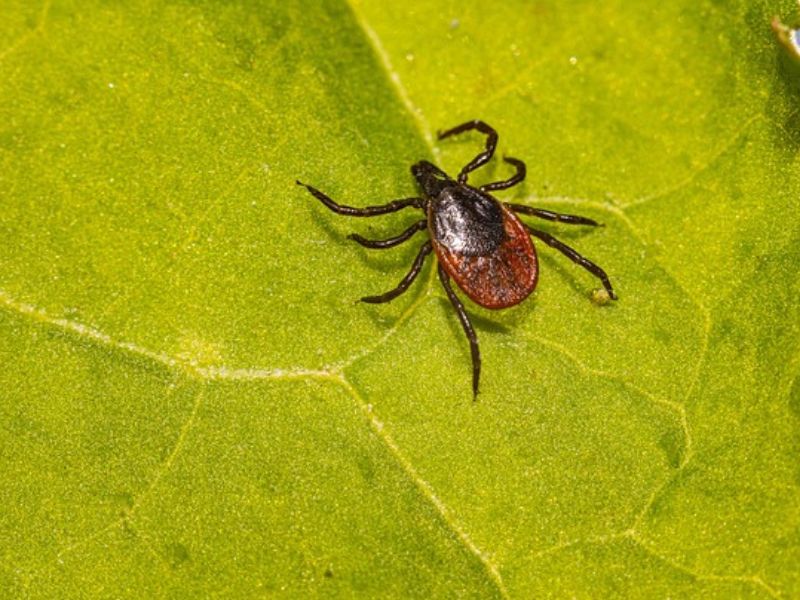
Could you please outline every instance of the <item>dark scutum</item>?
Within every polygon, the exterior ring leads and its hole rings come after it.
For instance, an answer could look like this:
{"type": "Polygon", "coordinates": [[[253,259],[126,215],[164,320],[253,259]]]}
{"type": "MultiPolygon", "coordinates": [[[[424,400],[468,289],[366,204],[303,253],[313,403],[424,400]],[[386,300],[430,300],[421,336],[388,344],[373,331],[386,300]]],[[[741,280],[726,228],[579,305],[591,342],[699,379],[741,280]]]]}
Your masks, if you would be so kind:
{"type": "Polygon", "coordinates": [[[496,200],[474,189],[461,184],[456,184],[443,190],[429,205],[429,212],[435,240],[453,252],[466,256],[488,256],[493,254],[505,239],[502,209],[496,200]]]}

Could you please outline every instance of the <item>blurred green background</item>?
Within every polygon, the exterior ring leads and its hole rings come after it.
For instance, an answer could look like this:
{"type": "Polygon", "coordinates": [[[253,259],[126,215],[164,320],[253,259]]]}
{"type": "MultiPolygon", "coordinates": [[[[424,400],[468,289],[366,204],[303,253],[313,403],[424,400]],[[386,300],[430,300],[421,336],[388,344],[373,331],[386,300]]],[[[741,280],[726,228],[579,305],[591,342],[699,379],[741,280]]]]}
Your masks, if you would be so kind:
{"type": "MultiPolygon", "coordinates": [[[[791,20],[793,3],[736,0],[431,2],[112,1],[4,0],[0,12],[0,591],[2,597],[307,597],[800,597],[800,246],[797,75],[769,30],[774,13],[791,20]],[[293,183],[299,177],[347,204],[362,206],[417,194],[408,166],[427,158],[454,174],[484,142],[477,134],[436,142],[434,132],[473,118],[485,119],[501,133],[498,151],[527,161],[526,184],[498,194],[504,200],[589,216],[607,225],[598,230],[541,224],[608,270],[621,300],[602,307],[590,299],[597,280],[540,243],[540,285],[529,301],[496,313],[469,304],[485,356],[481,396],[471,401],[469,347],[429,263],[412,290],[388,305],[366,306],[357,298],[390,290],[404,275],[422,239],[387,252],[369,251],[346,239],[347,233],[386,238],[419,217],[402,213],[361,221],[333,215],[293,183]]],[[[509,167],[496,159],[471,180],[477,183],[508,177],[509,167]]]]}

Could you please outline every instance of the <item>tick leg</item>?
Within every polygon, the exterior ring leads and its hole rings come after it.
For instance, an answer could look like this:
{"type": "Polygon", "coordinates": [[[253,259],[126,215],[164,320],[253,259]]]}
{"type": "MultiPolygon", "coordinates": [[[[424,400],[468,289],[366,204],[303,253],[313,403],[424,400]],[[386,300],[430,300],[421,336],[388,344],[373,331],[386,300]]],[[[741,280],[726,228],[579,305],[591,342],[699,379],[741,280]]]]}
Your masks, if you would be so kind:
{"type": "Polygon", "coordinates": [[[612,299],[616,300],[617,297],[607,275],[603,269],[594,263],[584,257],[571,247],[558,240],[548,233],[531,228],[526,223],[525,227],[530,234],[540,239],[544,242],[562,253],[571,260],[591,273],[601,280],[604,287],[612,299]]]}
{"type": "Polygon", "coordinates": [[[460,300],[454,292],[450,284],[448,275],[440,263],[438,269],[439,278],[451,303],[455,309],[457,313],[463,329],[468,339],[470,344],[473,372],[472,384],[473,394],[473,399],[476,400],[478,392],[481,366],[481,360],[479,347],[477,337],[462,302],[460,300]]]}
{"type": "Polygon", "coordinates": [[[467,179],[468,173],[487,163],[491,158],[496,148],[498,137],[497,132],[490,126],[484,122],[479,120],[472,120],[445,131],[438,133],[438,139],[443,139],[447,137],[471,130],[475,129],[487,135],[486,144],[486,149],[478,155],[460,171],[457,179],[459,183],[466,183],[467,179]]]}
{"type": "Polygon", "coordinates": [[[369,240],[357,234],[351,234],[347,237],[368,248],[377,249],[382,249],[394,247],[410,239],[415,233],[424,229],[427,227],[427,220],[422,220],[413,224],[400,234],[394,237],[383,240],[369,240]]]}
{"type": "Polygon", "coordinates": [[[384,205],[356,208],[339,204],[323,193],[312,186],[296,181],[297,184],[303,186],[315,197],[331,210],[339,214],[358,217],[367,217],[386,214],[398,211],[404,208],[411,206],[418,208],[423,208],[424,200],[421,198],[410,198],[394,200],[384,205]]]}
{"type": "Polygon", "coordinates": [[[601,224],[591,219],[582,216],[560,213],[513,203],[505,203],[506,206],[515,212],[536,217],[547,220],[568,224],[596,226],[601,226],[601,224]]]}
{"type": "Polygon", "coordinates": [[[523,181],[526,175],[526,166],[521,160],[509,157],[504,157],[503,160],[508,163],[516,167],[517,171],[512,177],[507,180],[488,184],[480,187],[481,190],[486,192],[507,189],[523,181]]]}
{"type": "Polygon", "coordinates": [[[421,247],[410,270],[397,286],[397,287],[379,296],[370,296],[361,298],[361,301],[375,304],[388,302],[405,292],[419,274],[425,259],[432,249],[432,245],[430,241],[426,241],[421,247]]]}

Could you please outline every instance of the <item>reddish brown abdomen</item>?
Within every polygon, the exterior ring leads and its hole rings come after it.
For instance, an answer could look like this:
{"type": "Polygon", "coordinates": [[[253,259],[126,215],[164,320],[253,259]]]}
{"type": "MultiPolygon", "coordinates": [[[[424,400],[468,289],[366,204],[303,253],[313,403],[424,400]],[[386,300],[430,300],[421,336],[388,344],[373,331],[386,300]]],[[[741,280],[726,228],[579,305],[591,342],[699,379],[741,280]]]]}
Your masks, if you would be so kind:
{"type": "Polygon", "coordinates": [[[491,254],[484,256],[468,256],[452,251],[434,239],[433,246],[439,261],[448,273],[469,298],[477,304],[490,309],[499,309],[516,305],[527,297],[536,287],[538,276],[538,263],[534,247],[528,233],[516,215],[507,208],[501,205],[503,212],[503,224],[506,238],[491,254]]]}

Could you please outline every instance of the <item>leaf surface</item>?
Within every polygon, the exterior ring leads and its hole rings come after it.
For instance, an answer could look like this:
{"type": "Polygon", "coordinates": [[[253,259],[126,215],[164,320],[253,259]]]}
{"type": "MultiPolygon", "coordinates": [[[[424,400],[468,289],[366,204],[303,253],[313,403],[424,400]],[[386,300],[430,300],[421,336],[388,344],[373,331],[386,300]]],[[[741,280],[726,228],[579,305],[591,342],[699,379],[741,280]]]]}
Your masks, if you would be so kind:
{"type": "MultiPolygon", "coordinates": [[[[576,597],[790,597],[800,594],[800,424],[798,162],[797,74],[781,57],[768,26],[776,7],[763,2],[583,3],[539,2],[289,3],[263,2],[78,3],[55,0],[40,6],[8,1],[0,19],[0,348],[5,367],[0,373],[0,588],[7,596],[224,596],[293,595],[576,597]],[[601,220],[601,229],[539,224],[607,269],[621,300],[606,306],[590,301],[596,279],[540,243],[541,281],[531,300],[499,313],[470,306],[485,359],[479,402],[470,401],[469,346],[429,263],[413,289],[388,305],[366,306],[356,299],[391,289],[405,273],[424,237],[388,252],[368,251],[345,239],[348,233],[387,238],[420,217],[407,211],[365,221],[334,216],[294,183],[300,178],[345,204],[361,206],[417,194],[407,167],[424,158],[455,174],[484,143],[476,134],[436,142],[435,132],[477,117],[500,132],[499,153],[527,161],[528,180],[497,197],[601,220]]],[[[508,177],[508,166],[496,160],[470,179],[481,184],[508,177]]]]}

